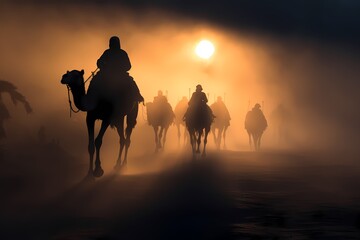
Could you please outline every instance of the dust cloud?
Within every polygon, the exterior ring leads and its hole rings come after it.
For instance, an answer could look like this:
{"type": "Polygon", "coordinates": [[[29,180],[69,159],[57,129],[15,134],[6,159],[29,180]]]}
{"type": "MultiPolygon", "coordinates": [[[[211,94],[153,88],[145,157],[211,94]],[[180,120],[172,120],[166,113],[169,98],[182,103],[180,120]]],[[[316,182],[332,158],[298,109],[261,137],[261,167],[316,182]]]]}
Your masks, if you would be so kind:
{"type": "Polygon", "coordinates": [[[6,139],[0,139],[0,185],[2,200],[0,206],[2,230],[10,238],[45,239],[76,238],[102,239],[135,238],[158,233],[165,239],[183,239],[198,232],[198,239],[204,239],[202,233],[213,238],[217,234],[253,230],[256,238],[266,225],[266,233],[307,234],[304,239],[329,229],[338,237],[342,233],[358,235],[359,221],[359,180],[358,151],[360,114],[356,104],[360,102],[358,78],[360,74],[358,49],[336,42],[324,42],[300,35],[284,36],[275,33],[231,28],[168,12],[151,9],[130,10],[119,5],[111,6],[109,0],[108,5],[100,7],[66,4],[60,5],[0,4],[0,79],[13,83],[30,103],[34,113],[28,114],[20,104],[15,106],[7,92],[0,92],[0,99],[9,111],[11,118],[5,121],[6,139]],[[109,38],[114,35],[120,36],[122,47],[128,52],[132,65],[130,73],[136,81],[146,101],[152,101],[159,89],[164,92],[173,108],[183,96],[188,97],[200,83],[212,104],[219,95],[223,97],[232,118],[227,135],[227,151],[216,151],[212,135],[209,135],[207,161],[191,161],[190,147],[178,147],[176,127],[171,125],[163,154],[154,154],[155,147],[153,129],[147,124],[145,107],[140,105],[137,123],[132,135],[128,158],[129,169],[120,175],[113,171],[119,148],[117,132],[110,129],[106,132],[101,150],[102,166],[106,175],[94,182],[81,181],[88,172],[87,132],[84,112],[70,115],[66,86],[60,84],[61,77],[67,70],[84,69],[86,79],[96,68],[96,61],[108,46],[109,38]],[[243,121],[246,114],[256,103],[260,104],[269,124],[262,138],[262,153],[251,153],[243,121]],[[202,60],[194,54],[196,43],[205,38],[215,44],[215,53],[208,61],[202,60]]]}
{"type": "MultiPolygon", "coordinates": [[[[179,16],[175,14],[147,9],[136,12],[119,6],[98,8],[64,5],[56,7],[51,5],[33,6],[23,4],[18,6],[7,5],[1,8],[0,77],[15,84],[26,97],[34,108],[34,113],[28,116],[20,108],[11,106],[11,101],[4,95],[3,100],[13,116],[6,124],[9,137],[8,141],[37,141],[39,129],[43,126],[48,140],[60,143],[63,148],[77,155],[87,155],[87,136],[85,122],[85,113],[72,114],[70,119],[66,87],[60,84],[60,78],[67,70],[84,69],[86,79],[96,68],[96,61],[108,45],[109,38],[114,35],[120,36],[122,48],[127,51],[133,66],[130,73],[135,79],[146,101],[152,101],[158,90],[164,91],[173,108],[183,96],[189,97],[198,83],[202,85],[211,105],[218,95],[224,98],[232,118],[226,141],[229,150],[249,151],[244,122],[245,114],[256,102],[261,104],[269,126],[263,137],[263,148],[326,149],[353,147],[358,139],[360,115],[353,109],[359,101],[357,82],[360,58],[349,48],[340,45],[324,43],[298,37],[284,37],[267,33],[236,30],[179,16]],[[215,53],[209,61],[200,60],[194,53],[195,43],[204,38],[211,40],[215,46],[215,53]]],[[[146,110],[140,106],[138,122],[133,134],[130,155],[136,157],[154,152],[153,132],[146,122],[146,110]]],[[[116,131],[108,131],[104,138],[102,154],[106,159],[116,159],[118,146],[116,131]]],[[[171,126],[168,133],[167,150],[177,150],[176,128],[171,126]]],[[[213,139],[209,135],[209,148],[214,148],[213,139]]]]}

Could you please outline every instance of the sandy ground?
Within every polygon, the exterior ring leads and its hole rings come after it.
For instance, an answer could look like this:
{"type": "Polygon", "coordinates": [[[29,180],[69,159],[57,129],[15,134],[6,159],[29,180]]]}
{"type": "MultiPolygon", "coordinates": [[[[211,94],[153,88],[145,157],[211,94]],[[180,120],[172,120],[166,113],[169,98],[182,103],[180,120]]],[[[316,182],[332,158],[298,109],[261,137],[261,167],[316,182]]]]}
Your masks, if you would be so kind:
{"type": "Polygon", "coordinates": [[[107,169],[103,177],[94,181],[83,181],[87,168],[86,156],[82,157],[71,156],[54,142],[44,146],[39,146],[17,151],[2,149],[1,154],[2,165],[0,183],[2,196],[1,200],[0,239],[77,239],[251,239],[360,239],[360,165],[357,161],[357,156],[352,154],[328,154],[316,152],[263,151],[258,153],[241,151],[231,151],[209,152],[207,158],[192,159],[188,154],[166,153],[129,159],[129,167],[120,173],[107,169]]]}

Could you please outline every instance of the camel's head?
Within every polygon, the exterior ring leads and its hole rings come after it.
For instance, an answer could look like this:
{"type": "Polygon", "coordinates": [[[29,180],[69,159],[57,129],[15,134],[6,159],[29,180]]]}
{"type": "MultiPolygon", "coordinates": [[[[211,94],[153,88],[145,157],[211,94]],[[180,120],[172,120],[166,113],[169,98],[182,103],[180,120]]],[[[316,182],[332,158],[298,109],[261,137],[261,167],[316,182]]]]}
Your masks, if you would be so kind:
{"type": "Polygon", "coordinates": [[[71,70],[73,71],[68,71],[62,76],[61,83],[64,84],[68,84],[70,85],[75,84],[79,84],[83,83],[84,79],[83,81],[84,70],[79,71],[77,70],[71,70]]]}

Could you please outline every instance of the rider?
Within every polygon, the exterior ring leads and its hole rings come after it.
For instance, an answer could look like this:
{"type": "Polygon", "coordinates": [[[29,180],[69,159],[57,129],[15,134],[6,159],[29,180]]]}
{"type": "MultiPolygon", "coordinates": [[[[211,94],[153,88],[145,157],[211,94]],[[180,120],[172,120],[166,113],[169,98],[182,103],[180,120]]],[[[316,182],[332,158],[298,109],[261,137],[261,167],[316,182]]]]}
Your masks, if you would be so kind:
{"type": "Polygon", "coordinates": [[[164,96],[162,91],[160,90],[158,90],[158,95],[154,97],[153,103],[154,102],[155,104],[159,104],[160,105],[168,103],[168,101],[166,97],[167,96],[164,96]]]}
{"type": "Polygon", "coordinates": [[[259,103],[256,103],[252,109],[253,112],[259,114],[259,115],[263,115],[263,113],[261,109],[260,110],[261,106],[259,103]]]}
{"type": "Polygon", "coordinates": [[[196,87],[196,90],[192,95],[188,104],[190,105],[188,106],[193,106],[195,104],[206,104],[208,101],[206,94],[203,92],[202,91],[203,89],[201,85],[199,83],[196,87]]]}
{"type": "Polygon", "coordinates": [[[247,117],[245,123],[245,128],[249,127],[252,128],[263,128],[264,131],[267,127],[267,121],[261,109],[260,110],[261,106],[259,103],[256,103],[252,109],[252,110],[248,112],[247,117]]]}
{"type": "Polygon", "coordinates": [[[196,87],[196,90],[192,95],[190,99],[188,104],[189,106],[183,118],[185,120],[188,116],[189,112],[194,111],[195,108],[205,106],[209,115],[213,117],[215,117],[212,112],[212,111],[208,105],[207,107],[207,105],[208,100],[206,95],[203,91],[202,93],[203,88],[199,83],[196,87]]]}
{"type": "Polygon", "coordinates": [[[224,119],[226,126],[230,126],[230,121],[231,119],[230,114],[221,96],[218,96],[217,99],[217,101],[212,104],[211,107],[211,108],[215,114],[219,117],[221,117],[224,119]]]}
{"type": "Polygon", "coordinates": [[[168,117],[172,121],[175,116],[172,110],[172,108],[166,96],[164,96],[162,91],[158,89],[158,95],[154,97],[153,102],[153,103],[149,105],[147,103],[148,108],[152,108],[149,110],[153,113],[148,115],[148,121],[149,125],[155,121],[163,121],[166,120],[162,117],[164,113],[172,113],[164,116],[168,117]],[[156,119],[158,120],[154,120],[154,118],[156,119]]]}
{"type": "Polygon", "coordinates": [[[112,36],[109,41],[109,49],[105,50],[101,57],[97,61],[97,65],[102,75],[105,79],[109,79],[111,81],[116,81],[120,80],[126,82],[124,81],[129,81],[131,89],[131,93],[135,95],[136,100],[139,102],[143,102],[144,100],[134,79],[130,76],[128,72],[131,68],[131,64],[127,52],[121,49],[119,36],[112,36]]]}

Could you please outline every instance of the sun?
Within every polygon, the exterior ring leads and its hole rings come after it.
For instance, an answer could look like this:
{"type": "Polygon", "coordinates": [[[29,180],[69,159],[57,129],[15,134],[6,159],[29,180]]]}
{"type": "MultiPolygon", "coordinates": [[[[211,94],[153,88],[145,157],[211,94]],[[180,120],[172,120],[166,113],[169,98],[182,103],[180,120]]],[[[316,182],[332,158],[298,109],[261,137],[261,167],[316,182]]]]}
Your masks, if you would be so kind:
{"type": "Polygon", "coordinates": [[[213,44],[208,40],[201,40],[197,45],[195,49],[195,53],[201,58],[204,59],[208,59],[212,56],[215,51],[215,48],[213,44]]]}

